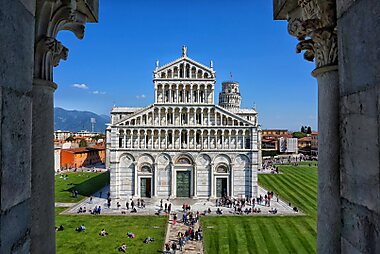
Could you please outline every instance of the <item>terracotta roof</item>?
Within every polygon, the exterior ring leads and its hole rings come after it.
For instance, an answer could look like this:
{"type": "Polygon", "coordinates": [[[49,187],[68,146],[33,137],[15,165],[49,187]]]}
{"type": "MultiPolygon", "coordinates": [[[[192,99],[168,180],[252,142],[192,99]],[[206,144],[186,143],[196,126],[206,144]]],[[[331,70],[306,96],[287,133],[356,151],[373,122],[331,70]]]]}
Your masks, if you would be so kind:
{"type": "Polygon", "coordinates": [[[310,141],[311,143],[311,137],[304,137],[297,140],[299,141],[303,142],[302,141],[306,142],[310,141]]]}

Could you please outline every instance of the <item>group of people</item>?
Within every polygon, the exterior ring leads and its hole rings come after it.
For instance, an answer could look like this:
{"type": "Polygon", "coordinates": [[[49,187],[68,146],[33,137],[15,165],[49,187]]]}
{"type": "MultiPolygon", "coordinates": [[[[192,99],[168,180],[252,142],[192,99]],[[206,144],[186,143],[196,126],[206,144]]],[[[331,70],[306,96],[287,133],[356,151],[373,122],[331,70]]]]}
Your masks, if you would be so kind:
{"type": "Polygon", "coordinates": [[[200,227],[196,230],[195,231],[193,226],[191,226],[184,232],[178,232],[177,236],[178,240],[178,244],[174,241],[170,244],[171,243],[166,243],[165,245],[165,249],[166,253],[171,253],[171,252],[175,253],[178,248],[181,252],[188,241],[202,241],[203,237],[202,231],[200,227]]]}
{"type": "Polygon", "coordinates": [[[71,197],[74,198],[78,198],[78,197],[79,192],[78,191],[73,189],[71,193],[71,197]]]}
{"type": "Polygon", "coordinates": [[[199,212],[193,213],[192,211],[188,210],[184,210],[183,212],[183,216],[182,220],[185,225],[189,226],[193,226],[198,222],[199,216],[199,212]]]}
{"type": "Polygon", "coordinates": [[[166,216],[171,214],[172,208],[172,204],[170,203],[166,203],[166,201],[164,207],[163,204],[163,199],[161,199],[160,202],[160,208],[158,212],[159,214],[162,211],[164,211],[166,216]]]}

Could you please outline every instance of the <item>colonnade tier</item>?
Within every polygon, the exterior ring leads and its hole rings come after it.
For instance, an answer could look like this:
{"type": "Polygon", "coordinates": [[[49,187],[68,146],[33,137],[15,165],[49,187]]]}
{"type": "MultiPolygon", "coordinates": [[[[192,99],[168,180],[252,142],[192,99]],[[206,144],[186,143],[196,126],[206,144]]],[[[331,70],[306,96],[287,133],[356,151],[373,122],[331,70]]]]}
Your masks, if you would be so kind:
{"type": "Polygon", "coordinates": [[[210,79],[214,78],[212,73],[211,72],[192,64],[188,63],[180,63],[169,68],[169,67],[162,69],[164,70],[158,71],[157,77],[163,79],[174,79],[178,78],[195,79],[210,79]]]}
{"type": "Polygon", "coordinates": [[[134,130],[128,129],[124,130],[120,129],[118,133],[116,134],[119,140],[119,148],[153,149],[216,149],[221,150],[225,149],[229,150],[234,149],[244,149],[248,150],[257,149],[257,144],[258,134],[252,130],[246,129],[238,129],[210,130],[201,129],[197,130],[167,129],[138,129],[134,130]]]}
{"type": "Polygon", "coordinates": [[[247,122],[241,120],[220,111],[213,107],[198,108],[196,107],[155,107],[151,109],[136,115],[137,116],[126,116],[130,118],[124,121],[121,119],[113,119],[113,124],[117,124],[114,121],[119,120],[117,125],[126,126],[168,126],[172,125],[177,126],[246,126],[244,127],[252,126],[257,127],[257,118],[250,115],[242,116],[243,119],[249,121],[247,122]]]}
{"type": "Polygon", "coordinates": [[[186,104],[191,103],[210,104],[214,104],[214,82],[210,83],[193,83],[189,84],[167,83],[162,83],[155,81],[155,103],[182,103],[186,104]]]}

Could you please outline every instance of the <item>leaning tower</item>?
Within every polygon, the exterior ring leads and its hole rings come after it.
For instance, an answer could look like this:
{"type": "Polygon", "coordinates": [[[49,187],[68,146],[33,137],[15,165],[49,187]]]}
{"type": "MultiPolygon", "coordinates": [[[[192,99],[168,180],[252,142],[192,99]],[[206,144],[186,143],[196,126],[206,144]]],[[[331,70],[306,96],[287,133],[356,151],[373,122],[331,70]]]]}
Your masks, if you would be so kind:
{"type": "Polygon", "coordinates": [[[219,106],[220,106],[228,110],[232,110],[240,109],[241,99],[240,93],[239,90],[239,83],[234,81],[226,81],[222,83],[222,90],[219,95],[219,106]]]}

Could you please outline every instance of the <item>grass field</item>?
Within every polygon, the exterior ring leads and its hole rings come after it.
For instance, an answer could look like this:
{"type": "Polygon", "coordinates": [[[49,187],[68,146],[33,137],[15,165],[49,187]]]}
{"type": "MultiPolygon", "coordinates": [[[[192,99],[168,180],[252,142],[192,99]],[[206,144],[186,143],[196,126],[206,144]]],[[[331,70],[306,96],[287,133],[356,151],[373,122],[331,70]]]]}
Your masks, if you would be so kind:
{"type": "Polygon", "coordinates": [[[87,197],[94,193],[109,183],[109,172],[100,173],[84,172],[71,172],[67,173],[68,177],[66,181],[59,175],[55,176],[55,202],[63,202],[74,203],[79,201],[86,197],[87,197]],[[73,189],[77,190],[79,193],[78,198],[72,198],[71,193],[73,189]]]}
{"type": "Polygon", "coordinates": [[[105,216],[83,215],[79,216],[71,215],[59,215],[58,213],[62,211],[62,208],[56,208],[56,226],[64,225],[65,230],[56,233],[57,254],[62,254],[113,253],[118,253],[118,247],[124,242],[127,246],[127,253],[157,253],[162,250],[166,229],[166,217],[162,216],[158,217],[144,216],[105,216]],[[86,227],[86,231],[79,233],[74,230],[83,223],[86,227]],[[143,241],[148,236],[153,237],[156,241],[144,245],[143,241]],[[109,235],[105,237],[99,236],[99,231],[105,227],[109,235]],[[133,232],[136,236],[133,240],[127,237],[127,232],[133,232]]]}
{"type": "Polygon", "coordinates": [[[270,174],[266,175],[259,175],[259,182],[262,186],[279,194],[281,198],[300,208],[307,215],[303,216],[266,217],[262,216],[249,217],[245,216],[238,217],[236,216],[226,217],[202,217],[201,222],[204,233],[204,241],[206,253],[278,253],[316,253],[316,222],[317,188],[317,170],[315,166],[309,167],[308,163],[303,163],[299,166],[281,165],[279,171],[283,174],[274,175],[270,174]]]}

